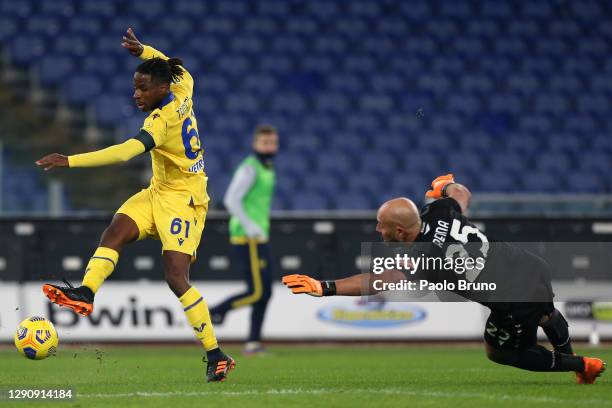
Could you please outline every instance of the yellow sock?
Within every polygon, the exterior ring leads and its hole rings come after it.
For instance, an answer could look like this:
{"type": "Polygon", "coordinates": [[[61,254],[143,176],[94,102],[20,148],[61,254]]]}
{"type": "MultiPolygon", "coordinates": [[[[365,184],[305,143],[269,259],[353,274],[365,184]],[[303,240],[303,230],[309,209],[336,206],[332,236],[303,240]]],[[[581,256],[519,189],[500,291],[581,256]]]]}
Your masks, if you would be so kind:
{"type": "Polygon", "coordinates": [[[115,268],[119,257],[119,253],[111,248],[102,247],[98,247],[88,263],[82,285],[88,287],[95,293],[96,293],[106,278],[108,278],[115,268]]]}
{"type": "Polygon", "coordinates": [[[190,324],[193,328],[196,336],[202,343],[206,351],[210,351],[218,347],[218,344],[212,324],[207,304],[200,293],[195,287],[191,287],[188,291],[183,294],[179,299],[183,307],[186,316],[190,324]]]}

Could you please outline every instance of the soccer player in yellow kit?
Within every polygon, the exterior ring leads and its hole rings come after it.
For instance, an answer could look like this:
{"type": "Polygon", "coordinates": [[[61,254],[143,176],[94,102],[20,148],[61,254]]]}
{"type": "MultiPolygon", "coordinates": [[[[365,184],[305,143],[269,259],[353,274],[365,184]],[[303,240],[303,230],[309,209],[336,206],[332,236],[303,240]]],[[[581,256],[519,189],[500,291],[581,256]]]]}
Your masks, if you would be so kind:
{"type": "Polygon", "coordinates": [[[150,113],[137,136],[121,144],[97,151],[67,157],[56,153],[44,157],[35,163],[47,170],[56,167],[94,167],[124,162],[147,151],[151,153],[153,172],[150,186],[131,197],[119,208],[110,225],[103,233],[98,247],[87,265],[81,287],[62,287],[49,284],[43,285],[43,292],[53,302],[67,307],[84,316],[92,313],[94,296],[104,281],[114,270],[121,250],[125,244],[150,237],[161,240],[166,282],[179,299],[189,322],[206,351],[208,362],[206,372],[208,381],[223,381],[236,362],[222,351],[218,346],[207,305],[199,291],[189,284],[189,268],[196,255],[207,213],[209,198],[206,191],[207,177],[203,168],[203,155],[192,103],[193,79],[183,66],[180,59],[168,57],[151,47],[141,44],[130,27],[123,39],[122,46],[145,61],[138,66],[134,75],[134,100],[139,110],[150,113]]]}

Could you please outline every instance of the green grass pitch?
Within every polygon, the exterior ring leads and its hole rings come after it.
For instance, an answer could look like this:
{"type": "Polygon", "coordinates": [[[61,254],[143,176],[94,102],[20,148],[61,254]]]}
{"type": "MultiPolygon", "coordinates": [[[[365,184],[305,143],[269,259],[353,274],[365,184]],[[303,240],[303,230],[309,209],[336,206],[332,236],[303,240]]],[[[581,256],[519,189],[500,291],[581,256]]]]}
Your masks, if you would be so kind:
{"type": "MultiPolygon", "coordinates": [[[[195,346],[86,346],[60,347],[60,355],[41,361],[28,361],[10,347],[0,348],[0,388],[73,387],[78,398],[68,402],[20,402],[0,401],[0,406],[32,407],[162,407],[166,408],[219,406],[228,407],[451,407],[588,407],[612,407],[612,372],[607,372],[593,385],[576,385],[573,373],[533,373],[494,364],[486,360],[482,346],[422,345],[405,345],[271,346],[267,357],[242,357],[238,349],[230,347],[226,350],[236,358],[237,366],[226,382],[209,384],[204,381],[200,350],[195,346]]],[[[612,362],[612,348],[578,350],[612,362]]]]}

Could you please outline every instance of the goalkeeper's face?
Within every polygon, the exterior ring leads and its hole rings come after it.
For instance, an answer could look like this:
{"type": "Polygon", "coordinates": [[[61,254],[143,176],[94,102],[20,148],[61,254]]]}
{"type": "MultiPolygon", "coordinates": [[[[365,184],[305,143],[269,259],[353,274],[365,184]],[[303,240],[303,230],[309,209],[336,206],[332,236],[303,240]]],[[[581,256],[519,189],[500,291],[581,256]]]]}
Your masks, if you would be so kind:
{"type": "Polygon", "coordinates": [[[133,79],[134,91],[133,97],[136,105],[140,111],[147,112],[154,110],[160,104],[164,97],[168,94],[169,90],[168,84],[160,83],[158,81],[154,81],[149,74],[144,74],[136,72],[133,79]]]}
{"type": "Polygon", "coordinates": [[[382,237],[383,241],[388,242],[399,242],[398,235],[397,226],[393,224],[379,219],[376,226],[376,230],[382,237]]]}

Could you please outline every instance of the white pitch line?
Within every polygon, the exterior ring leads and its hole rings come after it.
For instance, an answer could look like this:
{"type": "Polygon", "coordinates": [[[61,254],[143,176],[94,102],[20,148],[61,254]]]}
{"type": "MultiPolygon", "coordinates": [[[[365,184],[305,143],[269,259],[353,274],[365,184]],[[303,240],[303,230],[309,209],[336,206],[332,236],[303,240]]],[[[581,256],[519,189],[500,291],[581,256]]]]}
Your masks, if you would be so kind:
{"type": "MultiPolygon", "coordinates": [[[[385,389],[310,389],[290,388],[288,389],[273,389],[261,391],[256,390],[234,391],[213,391],[191,392],[141,392],[117,393],[77,394],[77,398],[118,398],[141,397],[147,398],[158,397],[191,397],[214,396],[236,396],[271,395],[293,395],[348,394],[374,394],[416,396],[439,398],[477,398],[495,401],[513,401],[541,403],[568,403],[569,400],[544,396],[528,396],[464,392],[453,393],[449,392],[420,391],[391,388],[385,389]]],[[[570,402],[574,405],[581,405],[596,404],[612,406],[611,401],[598,399],[583,399],[570,402]]]]}

